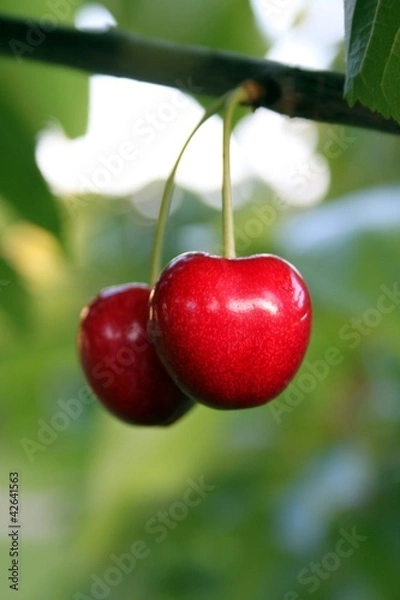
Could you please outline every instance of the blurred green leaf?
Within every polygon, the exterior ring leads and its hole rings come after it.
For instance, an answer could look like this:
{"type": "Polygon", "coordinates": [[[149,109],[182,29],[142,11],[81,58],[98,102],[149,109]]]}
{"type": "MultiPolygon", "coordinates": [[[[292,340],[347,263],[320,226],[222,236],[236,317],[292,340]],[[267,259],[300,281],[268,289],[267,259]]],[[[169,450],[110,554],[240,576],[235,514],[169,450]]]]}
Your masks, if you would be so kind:
{"type": "Polygon", "coordinates": [[[400,122],[400,96],[398,92],[398,84],[400,76],[400,4],[391,0],[345,0],[345,26],[347,53],[347,66],[345,92],[348,101],[352,106],[358,101],[373,110],[377,110],[387,118],[391,117],[400,122]]]}
{"type": "Polygon", "coordinates": [[[335,307],[343,311],[362,311],[373,304],[381,293],[380,285],[390,286],[399,279],[398,264],[400,260],[400,247],[398,243],[398,232],[400,221],[399,187],[386,185],[359,191],[341,197],[333,201],[287,218],[277,233],[280,246],[304,273],[318,298],[326,306],[335,307]]]}
{"type": "MultiPolygon", "coordinates": [[[[88,110],[88,75],[72,70],[59,68],[32,62],[24,62],[18,59],[2,58],[0,62],[0,79],[2,83],[2,95],[11,99],[17,111],[24,115],[24,119],[30,131],[34,135],[52,119],[58,120],[66,133],[72,137],[83,134],[86,127],[88,110]]],[[[41,24],[40,30],[32,30],[32,40],[17,40],[22,43],[27,43],[31,48],[46,42],[46,27],[65,24],[73,25],[76,12],[80,5],[84,4],[84,0],[21,0],[17,3],[12,0],[1,0],[0,5],[1,11],[12,16],[25,17],[28,22],[32,18],[41,24]]]]}
{"type": "MultiPolygon", "coordinates": [[[[88,77],[83,74],[34,63],[25,63],[16,59],[0,59],[0,79],[2,83],[2,95],[0,101],[0,144],[2,148],[2,160],[0,164],[0,192],[4,197],[23,218],[50,231],[59,237],[61,230],[60,216],[52,197],[37,167],[35,160],[35,139],[38,133],[52,119],[58,120],[66,132],[71,136],[83,133],[86,125],[88,105],[88,77]]],[[[31,40],[19,40],[24,43],[30,43],[32,47],[40,43],[46,43],[46,28],[56,24],[73,23],[75,12],[81,1],[67,2],[53,2],[46,0],[21,1],[16,5],[12,0],[2,0],[0,6],[2,11],[9,14],[38,20],[42,26],[39,31],[33,31],[31,40]]]]}
{"type": "Polygon", "coordinates": [[[18,275],[6,260],[0,257],[0,308],[4,309],[8,316],[16,327],[21,331],[25,331],[28,325],[29,319],[29,307],[30,297],[18,275]]]}
{"type": "Polygon", "coordinates": [[[264,55],[267,45],[257,27],[249,2],[244,2],[240,0],[228,0],[224,2],[215,2],[211,0],[205,0],[201,2],[182,2],[182,0],[172,0],[167,3],[154,0],[123,0],[119,2],[117,7],[114,0],[106,0],[104,3],[116,17],[119,27],[128,28],[137,33],[183,43],[203,45],[211,47],[228,49],[252,55],[264,55]]]}
{"type": "Polygon", "coordinates": [[[4,197],[23,218],[58,235],[61,231],[61,223],[60,216],[53,197],[43,179],[35,162],[34,153],[34,141],[32,133],[21,119],[21,114],[3,100],[5,99],[0,97],[0,142],[3,149],[0,165],[0,192],[4,197]]]}

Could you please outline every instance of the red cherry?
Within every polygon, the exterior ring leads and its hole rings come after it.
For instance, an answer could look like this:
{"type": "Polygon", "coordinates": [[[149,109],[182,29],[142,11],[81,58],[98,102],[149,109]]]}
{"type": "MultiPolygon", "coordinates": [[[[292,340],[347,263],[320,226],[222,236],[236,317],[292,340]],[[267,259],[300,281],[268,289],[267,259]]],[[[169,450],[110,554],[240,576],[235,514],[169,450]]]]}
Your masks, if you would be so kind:
{"type": "Polygon", "coordinates": [[[306,284],[296,269],[286,261],[276,256],[264,254],[244,258],[230,259],[198,252],[179,255],[164,269],[151,295],[149,331],[158,352],[171,375],[184,391],[204,404],[221,409],[247,408],[264,404],[282,392],[298,370],[308,345],[311,325],[311,304],[306,284]]]}
{"type": "Polygon", "coordinates": [[[82,311],[78,339],[80,359],[87,379],[98,398],[111,412],[127,422],[142,425],[166,425],[174,422],[188,410],[193,404],[173,382],[163,367],[147,334],[150,288],[143,284],[129,284],[105,289],[82,311]]]}

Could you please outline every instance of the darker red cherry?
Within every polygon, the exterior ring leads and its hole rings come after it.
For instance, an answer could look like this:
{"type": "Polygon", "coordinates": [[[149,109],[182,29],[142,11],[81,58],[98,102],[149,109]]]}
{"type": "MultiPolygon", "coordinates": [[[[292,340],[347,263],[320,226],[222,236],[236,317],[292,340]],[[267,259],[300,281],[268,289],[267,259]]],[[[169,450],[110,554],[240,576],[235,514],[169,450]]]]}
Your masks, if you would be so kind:
{"type": "Polygon", "coordinates": [[[149,287],[143,284],[130,284],[104,289],[82,312],[78,340],[80,359],[87,379],[96,395],[109,410],[127,422],[143,425],[166,425],[174,422],[188,410],[193,404],[173,382],[163,367],[147,334],[149,287]]]}
{"type": "Polygon", "coordinates": [[[296,269],[283,259],[272,255],[257,255],[245,258],[229,259],[197,252],[179,255],[164,270],[151,296],[149,330],[160,357],[177,383],[190,395],[207,405],[222,409],[244,408],[262,405],[276,396],[286,387],[299,368],[309,341],[311,322],[311,304],[306,284],[296,269]]]}

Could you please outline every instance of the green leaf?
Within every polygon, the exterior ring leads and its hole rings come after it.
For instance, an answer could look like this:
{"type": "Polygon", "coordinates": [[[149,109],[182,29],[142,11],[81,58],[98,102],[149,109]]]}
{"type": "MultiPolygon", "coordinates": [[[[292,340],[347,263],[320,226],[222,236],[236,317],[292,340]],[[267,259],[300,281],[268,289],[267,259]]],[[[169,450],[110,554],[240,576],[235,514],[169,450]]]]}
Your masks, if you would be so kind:
{"type": "Polygon", "coordinates": [[[4,310],[9,318],[19,331],[26,332],[29,322],[29,312],[30,298],[18,275],[7,261],[0,257],[0,309],[4,310]]]}
{"type": "Polygon", "coordinates": [[[20,215],[24,219],[46,229],[59,236],[61,229],[61,219],[53,198],[35,162],[35,149],[34,136],[21,117],[21,113],[16,111],[14,106],[8,105],[2,96],[0,102],[0,142],[3,149],[0,164],[0,193],[20,215]]]}
{"type": "MultiPolygon", "coordinates": [[[[75,71],[11,58],[2,58],[0,62],[1,95],[0,100],[0,146],[2,157],[0,164],[0,194],[22,218],[50,231],[60,237],[61,227],[60,217],[53,197],[38,169],[35,160],[35,140],[39,132],[52,120],[57,120],[68,135],[75,136],[83,133],[86,126],[88,106],[88,76],[75,71]]],[[[60,25],[67,24],[72,25],[77,8],[82,4],[84,0],[73,0],[73,2],[60,2],[44,0],[22,0],[16,4],[13,0],[0,0],[0,7],[2,12],[26,18],[27,22],[34,20],[39,21],[41,27],[39,31],[33,32],[29,40],[19,40],[32,45],[46,42],[46,27],[51,23],[60,25]]]]}
{"type": "Polygon", "coordinates": [[[223,2],[216,2],[212,0],[204,0],[200,2],[182,2],[182,0],[171,0],[167,2],[159,2],[155,0],[121,0],[118,4],[113,0],[105,0],[104,4],[116,17],[119,27],[123,29],[130,29],[136,33],[170,40],[174,42],[187,43],[207,46],[213,48],[222,48],[253,55],[263,56],[266,50],[267,44],[257,28],[255,19],[249,3],[241,0],[227,0],[223,2]]]}
{"type": "MultiPolygon", "coordinates": [[[[68,136],[74,137],[83,134],[86,128],[88,108],[88,75],[77,71],[14,58],[2,58],[0,62],[1,93],[16,105],[16,110],[21,111],[35,135],[52,119],[58,120],[68,136]]],[[[33,48],[38,45],[46,44],[46,27],[67,25],[73,26],[76,13],[80,6],[84,4],[84,0],[18,0],[0,0],[0,12],[22,18],[27,22],[38,21],[40,25],[39,29],[32,29],[29,39],[16,40],[33,48]]]]}
{"type": "Polygon", "coordinates": [[[347,67],[345,87],[345,96],[350,105],[354,105],[358,101],[373,110],[377,110],[387,118],[393,118],[400,123],[400,95],[399,91],[400,69],[400,3],[389,0],[345,0],[345,29],[347,60],[347,67]]]}

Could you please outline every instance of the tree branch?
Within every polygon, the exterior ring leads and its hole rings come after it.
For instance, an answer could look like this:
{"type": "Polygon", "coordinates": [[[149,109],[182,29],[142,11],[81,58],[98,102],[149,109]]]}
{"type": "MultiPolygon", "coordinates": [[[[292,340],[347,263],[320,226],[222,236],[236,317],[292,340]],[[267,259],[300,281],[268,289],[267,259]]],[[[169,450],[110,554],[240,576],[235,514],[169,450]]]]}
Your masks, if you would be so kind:
{"type": "Polygon", "coordinates": [[[217,51],[202,47],[183,45],[144,37],[115,30],[104,32],[83,31],[57,26],[53,31],[45,31],[39,22],[25,21],[0,15],[0,55],[11,56],[16,60],[33,60],[80,69],[92,73],[112,75],[174,87],[195,95],[218,96],[248,79],[253,79],[263,86],[265,93],[259,105],[284,115],[393,133],[400,134],[400,125],[393,120],[389,120],[359,104],[350,108],[343,97],[344,75],[337,72],[307,70],[231,52],[217,51]]]}

